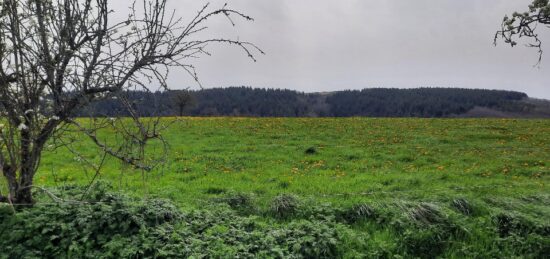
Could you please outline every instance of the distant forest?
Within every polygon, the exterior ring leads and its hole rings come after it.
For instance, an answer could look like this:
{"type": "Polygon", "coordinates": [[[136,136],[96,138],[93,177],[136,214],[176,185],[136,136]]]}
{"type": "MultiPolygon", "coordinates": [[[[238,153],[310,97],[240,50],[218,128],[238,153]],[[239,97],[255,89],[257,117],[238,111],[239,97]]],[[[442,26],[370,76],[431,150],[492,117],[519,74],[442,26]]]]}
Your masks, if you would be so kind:
{"type": "Polygon", "coordinates": [[[473,110],[497,111],[501,113],[527,114],[536,108],[534,104],[525,101],[528,97],[525,93],[510,91],[473,89],[439,88],[395,89],[376,88],[360,90],[352,90],[324,93],[304,93],[290,90],[272,89],[257,89],[249,87],[232,87],[198,90],[194,91],[178,90],[152,93],[142,92],[127,92],[121,97],[95,103],[84,110],[78,111],[79,115],[108,116],[127,115],[120,99],[126,99],[137,109],[142,116],[246,116],[269,117],[346,117],[357,116],[380,117],[459,117],[467,114],[473,110]]]}

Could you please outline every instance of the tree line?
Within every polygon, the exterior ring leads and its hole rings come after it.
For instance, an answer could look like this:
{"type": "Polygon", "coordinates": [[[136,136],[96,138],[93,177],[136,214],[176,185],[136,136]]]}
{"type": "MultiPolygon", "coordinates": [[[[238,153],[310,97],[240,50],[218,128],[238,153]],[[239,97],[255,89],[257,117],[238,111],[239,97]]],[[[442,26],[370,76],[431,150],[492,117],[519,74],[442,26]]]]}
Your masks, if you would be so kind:
{"type": "Polygon", "coordinates": [[[128,116],[124,103],[130,103],[141,116],[244,116],[267,117],[345,117],[358,116],[381,117],[451,117],[463,114],[476,107],[484,107],[503,111],[516,112],[524,112],[530,109],[529,105],[519,101],[528,97],[525,93],[512,91],[473,89],[445,88],[427,88],[405,89],[377,88],[358,90],[352,90],[324,93],[306,93],[283,89],[259,89],[248,87],[232,87],[196,90],[176,90],[160,92],[130,91],[122,93],[113,98],[100,101],[90,105],[79,112],[79,116],[128,116]]]}

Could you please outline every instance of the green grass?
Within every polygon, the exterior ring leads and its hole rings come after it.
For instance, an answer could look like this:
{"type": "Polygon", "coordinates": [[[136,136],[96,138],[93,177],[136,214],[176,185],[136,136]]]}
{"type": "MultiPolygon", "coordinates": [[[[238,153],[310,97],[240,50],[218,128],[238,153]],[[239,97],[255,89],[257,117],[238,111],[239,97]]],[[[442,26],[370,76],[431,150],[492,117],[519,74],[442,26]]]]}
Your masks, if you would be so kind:
{"type": "MultiPolygon", "coordinates": [[[[183,206],[198,206],[204,201],[230,191],[252,193],[260,201],[264,202],[281,193],[291,193],[325,202],[342,203],[401,198],[416,200],[445,200],[456,196],[489,199],[493,197],[519,198],[529,196],[550,194],[548,183],[550,168],[550,120],[374,119],[353,118],[347,119],[321,119],[185,118],[173,125],[163,134],[170,146],[168,162],[158,169],[146,175],[127,169],[111,158],[100,178],[109,180],[122,190],[170,198],[183,206]]],[[[45,153],[37,179],[38,184],[49,186],[71,183],[85,183],[91,179],[93,172],[83,173],[83,163],[79,163],[74,155],[64,150],[45,153]]],[[[98,156],[92,143],[83,140],[78,149],[89,157],[98,156]]],[[[152,147],[151,154],[160,152],[152,147]]]]}
{"type": "MultiPolygon", "coordinates": [[[[337,218],[342,216],[354,234],[364,237],[372,251],[381,251],[380,257],[406,251],[412,255],[473,256],[496,255],[479,251],[503,251],[504,255],[526,255],[521,246],[529,247],[531,234],[542,235],[544,241],[533,241],[542,252],[550,251],[550,187],[550,120],[466,119],[268,118],[181,118],[162,134],[170,145],[168,161],[161,167],[147,174],[129,169],[110,158],[99,178],[111,182],[115,189],[137,196],[168,198],[184,210],[200,209],[224,201],[244,215],[256,215],[254,220],[260,222],[287,222],[289,217],[279,217],[272,200],[283,193],[299,199],[296,211],[289,213],[290,218],[308,218],[329,214],[337,218]],[[439,248],[438,237],[445,242],[444,250],[427,252],[406,249],[425,246],[439,248]],[[529,224],[536,226],[527,232],[529,238],[521,234],[529,224]],[[497,239],[508,243],[495,243],[497,239]],[[452,243],[445,235],[451,235],[452,243]]],[[[88,183],[94,174],[65,149],[45,153],[36,179],[37,185],[52,187],[88,183]]],[[[98,160],[97,149],[83,138],[76,146],[86,156],[98,160]]],[[[148,152],[158,155],[160,148],[153,145],[148,152]]],[[[353,246],[355,240],[342,245],[353,246]]]]}

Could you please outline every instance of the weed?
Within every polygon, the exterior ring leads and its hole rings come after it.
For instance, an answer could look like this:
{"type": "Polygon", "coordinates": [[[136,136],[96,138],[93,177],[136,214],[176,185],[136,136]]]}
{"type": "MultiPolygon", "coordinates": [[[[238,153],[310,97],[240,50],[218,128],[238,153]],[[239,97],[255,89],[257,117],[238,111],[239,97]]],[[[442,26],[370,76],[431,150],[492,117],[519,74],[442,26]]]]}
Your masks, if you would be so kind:
{"type": "Polygon", "coordinates": [[[270,209],[271,213],[274,217],[282,219],[286,219],[294,215],[298,211],[300,203],[297,197],[293,195],[285,194],[277,196],[271,201],[270,205],[270,209]]]}
{"type": "Polygon", "coordinates": [[[463,198],[457,198],[459,199],[455,199],[451,202],[451,206],[459,212],[465,215],[472,215],[474,212],[474,208],[469,201],[463,198]]]}
{"type": "Polygon", "coordinates": [[[509,236],[513,234],[524,235],[534,232],[535,228],[534,224],[519,216],[506,213],[500,213],[492,218],[496,225],[498,233],[500,237],[505,237],[509,236]]]}
{"type": "Polygon", "coordinates": [[[345,222],[349,224],[353,224],[359,221],[371,218],[374,218],[376,215],[374,208],[367,204],[357,204],[343,211],[342,210],[341,216],[345,222]]]}
{"type": "Polygon", "coordinates": [[[223,198],[217,199],[229,205],[232,209],[241,211],[242,212],[248,211],[248,212],[254,209],[253,199],[251,195],[249,194],[242,193],[238,192],[233,192],[226,195],[223,198]]]}
{"type": "Polygon", "coordinates": [[[413,255],[413,257],[430,258],[436,258],[446,249],[447,245],[448,234],[441,227],[431,226],[426,228],[409,228],[401,234],[401,240],[403,249],[405,250],[407,254],[413,255]]]}
{"type": "Polygon", "coordinates": [[[65,204],[61,203],[57,206],[47,206],[30,208],[20,211],[16,216],[0,212],[0,258],[189,258],[252,258],[256,257],[269,258],[339,258],[348,253],[360,253],[357,249],[363,242],[359,239],[345,234],[350,231],[345,226],[330,222],[301,220],[280,226],[270,226],[254,223],[251,219],[235,215],[231,210],[211,208],[184,213],[176,209],[171,203],[161,200],[138,201],[113,193],[106,193],[98,200],[90,200],[84,204],[65,204]],[[345,251],[340,245],[345,241],[356,245],[346,246],[345,251]]]}
{"type": "Polygon", "coordinates": [[[444,222],[444,217],[436,205],[428,203],[422,203],[409,210],[408,213],[409,217],[416,222],[423,224],[436,224],[444,222]]]}
{"type": "Polygon", "coordinates": [[[227,192],[227,189],[223,188],[215,187],[208,187],[205,191],[206,194],[212,194],[217,195],[222,194],[227,192]]]}
{"type": "Polygon", "coordinates": [[[283,189],[287,189],[290,185],[291,184],[287,181],[281,181],[278,185],[279,188],[283,189]]]}

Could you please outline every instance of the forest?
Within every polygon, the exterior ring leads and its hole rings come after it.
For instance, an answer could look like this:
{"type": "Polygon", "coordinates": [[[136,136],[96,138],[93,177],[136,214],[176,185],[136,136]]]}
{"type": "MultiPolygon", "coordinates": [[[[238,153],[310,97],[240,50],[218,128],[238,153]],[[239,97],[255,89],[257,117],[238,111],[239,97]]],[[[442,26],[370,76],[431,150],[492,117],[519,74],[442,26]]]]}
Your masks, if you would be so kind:
{"type": "Polygon", "coordinates": [[[133,105],[142,116],[233,116],[256,117],[351,117],[355,116],[376,117],[459,117],[478,107],[482,107],[508,113],[527,114],[535,110],[535,104],[523,101],[528,98],[527,94],[513,91],[474,89],[446,88],[419,88],[411,89],[377,88],[318,93],[306,93],[283,89],[260,89],[248,87],[230,87],[196,90],[176,90],[161,92],[127,91],[113,98],[94,103],[79,111],[79,116],[116,116],[125,115],[126,109],[121,100],[126,100],[133,105]]]}

